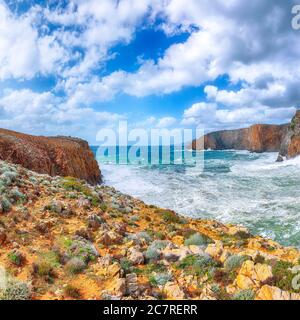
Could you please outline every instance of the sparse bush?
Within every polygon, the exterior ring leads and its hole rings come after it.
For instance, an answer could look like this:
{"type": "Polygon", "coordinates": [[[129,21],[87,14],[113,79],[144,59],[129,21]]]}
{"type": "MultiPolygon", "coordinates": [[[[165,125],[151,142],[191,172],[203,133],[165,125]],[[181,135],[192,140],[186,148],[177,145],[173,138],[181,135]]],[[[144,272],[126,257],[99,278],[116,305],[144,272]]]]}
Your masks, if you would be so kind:
{"type": "Polygon", "coordinates": [[[25,258],[23,254],[17,250],[13,250],[8,254],[8,258],[11,263],[17,266],[21,266],[24,262],[25,258]]]}
{"type": "Polygon", "coordinates": [[[67,177],[63,179],[62,187],[66,190],[71,191],[76,191],[81,193],[85,196],[90,200],[92,205],[95,206],[99,204],[100,200],[98,194],[92,191],[88,186],[84,185],[84,183],[75,178],[71,177],[67,177]]]}
{"type": "Polygon", "coordinates": [[[277,261],[275,265],[274,265],[272,269],[273,277],[273,284],[281,289],[285,291],[298,292],[299,292],[299,290],[295,290],[292,285],[292,281],[295,276],[296,275],[292,272],[293,264],[289,262],[283,261],[277,261]]]}
{"type": "Polygon", "coordinates": [[[0,212],[6,212],[10,211],[11,207],[12,206],[10,201],[8,200],[6,196],[0,196],[0,212]]]}
{"type": "Polygon", "coordinates": [[[33,269],[34,273],[41,277],[52,277],[53,275],[53,266],[48,262],[44,260],[40,261],[36,262],[38,263],[33,264],[33,269]]]}
{"type": "Polygon", "coordinates": [[[148,247],[148,248],[145,253],[145,258],[150,261],[155,261],[159,260],[161,256],[161,252],[157,249],[156,248],[148,247]]]}
{"type": "Polygon", "coordinates": [[[166,211],[161,212],[163,220],[166,222],[173,223],[179,223],[177,224],[183,223],[183,220],[179,215],[174,212],[169,210],[164,210],[166,211]]]}
{"type": "Polygon", "coordinates": [[[0,300],[29,300],[31,297],[31,290],[29,285],[25,282],[23,282],[15,280],[9,280],[6,289],[1,293],[0,294],[0,300]]]}
{"type": "Polygon", "coordinates": [[[236,255],[232,255],[225,261],[224,266],[226,271],[229,272],[234,271],[238,269],[242,266],[243,262],[244,262],[249,258],[245,256],[236,255]]]}
{"type": "Polygon", "coordinates": [[[255,296],[255,294],[253,290],[244,290],[240,291],[233,296],[233,300],[254,300],[255,296]]]}
{"type": "Polygon", "coordinates": [[[67,262],[66,267],[67,271],[72,274],[77,274],[82,272],[86,267],[86,263],[81,259],[77,257],[73,257],[67,262]]]}
{"type": "Polygon", "coordinates": [[[81,294],[80,290],[76,287],[72,285],[68,284],[64,289],[64,294],[68,297],[70,297],[74,299],[79,299],[81,298],[81,294]]]}
{"type": "Polygon", "coordinates": [[[185,240],[185,245],[187,246],[191,245],[202,246],[207,245],[207,244],[212,242],[211,239],[204,235],[199,233],[193,233],[189,238],[185,240]]]}
{"type": "Polygon", "coordinates": [[[172,274],[168,273],[159,273],[157,274],[151,275],[149,279],[150,284],[153,286],[165,285],[165,284],[173,279],[173,278],[172,274]]]}
{"type": "Polygon", "coordinates": [[[210,274],[212,270],[214,270],[217,265],[217,264],[209,255],[205,254],[200,254],[202,255],[189,255],[177,264],[177,268],[182,269],[188,274],[202,276],[206,274],[210,274]]]}
{"type": "Polygon", "coordinates": [[[130,262],[127,258],[122,258],[120,261],[120,265],[122,269],[123,269],[126,274],[131,272],[132,266],[131,260],[130,262]]]}

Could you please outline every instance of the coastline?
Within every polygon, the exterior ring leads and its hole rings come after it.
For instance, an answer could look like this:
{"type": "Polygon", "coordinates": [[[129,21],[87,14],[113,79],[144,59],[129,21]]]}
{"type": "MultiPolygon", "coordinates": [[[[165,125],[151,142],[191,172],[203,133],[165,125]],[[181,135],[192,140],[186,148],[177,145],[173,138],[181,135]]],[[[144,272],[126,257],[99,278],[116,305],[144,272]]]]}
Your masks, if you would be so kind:
{"type": "Polygon", "coordinates": [[[202,300],[247,299],[300,299],[298,291],[293,289],[291,281],[294,276],[291,269],[297,266],[300,256],[299,250],[282,246],[274,241],[251,235],[246,228],[232,225],[227,225],[211,220],[196,220],[183,217],[170,210],[155,207],[103,185],[94,187],[73,178],[52,177],[35,173],[18,166],[1,162],[1,181],[6,184],[5,193],[2,197],[2,206],[0,234],[1,243],[0,254],[0,263],[9,273],[8,286],[13,286],[8,290],[1,291],[2,299],[9,299],[14,287],[22,287],[23,295],[15,298],[38,299],[196,299],[202,300]],[[8,202],[3,202],[4,196],[8,202]]]}

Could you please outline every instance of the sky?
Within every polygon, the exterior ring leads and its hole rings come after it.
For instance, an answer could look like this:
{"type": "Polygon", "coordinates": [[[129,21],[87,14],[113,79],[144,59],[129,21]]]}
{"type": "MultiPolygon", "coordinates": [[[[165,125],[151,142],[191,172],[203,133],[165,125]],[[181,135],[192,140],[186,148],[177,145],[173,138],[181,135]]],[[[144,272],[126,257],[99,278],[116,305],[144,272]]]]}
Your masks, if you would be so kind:
{"type": "Polygon", "coordinates": [[[288,123],[300,104],[300,30],[294,30],[291,25],[293,5],[297,4],[297,0],[226,0],[80,0],[66,1],[0,0],[0,127],[37,135],[69,135],[83,138],[94,144],[98,129],[116,126],[119,121],[128,121],[129,128],[157,128],[164,129],[201,127],[207,132],[216,130],[245,127],[255,123],[288,123]]]}

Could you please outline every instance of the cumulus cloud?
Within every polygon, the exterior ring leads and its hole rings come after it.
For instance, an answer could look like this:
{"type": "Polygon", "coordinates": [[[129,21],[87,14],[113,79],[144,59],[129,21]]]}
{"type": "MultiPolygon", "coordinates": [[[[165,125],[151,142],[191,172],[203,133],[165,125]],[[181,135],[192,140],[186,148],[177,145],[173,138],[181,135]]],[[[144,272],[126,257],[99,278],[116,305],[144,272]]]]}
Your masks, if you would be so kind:
{"type": "MultiPolygon", "coordinates": [[[[92,107],[94,103],[112,100],[119,93],[137,97],[167,94],[179,91],[186,87],[206,85],[205,89],[206,99],[184,110],[182,125],[197,125],[206,123],[209,128],[240,126],[257,122],[286,122],[298,106],[300,95],[300,50],[299,33],[291,29],[291,8],[295,0],[281,0],[253,0],[249,5],[242,0],[189,0],[188,4],[181,0],[101,0],[74,0],[47,6],[40,4],[32,5],[28,11],[18,14],[11,11],[4,1],[0,0],[0,80],[13,79],[20,81],[41,76],[52,76],[57,82],[53,90],[37,94],[31,90],[19,90],[5,91],[0,98],[1,126],[18,127],[40,133],[43,129],[50,133],[57,133],[68,127],[70,133],[81,131],[88,132],[89,119],[96,125],[107,122],[111,116],[112,121],[123,116],[109,112],[95,111],[92,107]],[[113,48],[120,43],[125,45],[133,41],[138,28],[154,23],[156,28],[158,21],[162,21],[158,27],[168,36],[185,32],[189,33],[187,40],[170,46],[158,60],[148,59],[141,62],[136,72],[115,71],[103,77],[102,72],[107,61],[114,58],[113,48]],[[227,75],[231,86],[238,89],[219,88],[211,84],[221,75],[227,75]]],[[[171,116],[153,120],[152,125],[159,127],[171,127],[176,124],[176,119],[171,116]]]]}
{"type": "Polygon", "coordinates": [[[21,90],[14,90],[6,91],[0,99],[0,112],[1,116],[0,123],[0,127],[4,127],[9,129],[36,134],[58,135],[59,134],[66,135],[81,136],[91,141],[95,141],[97,131],[103,126],[108,127],[114,126],[118,121],[126,118],[125,115],[104,111],[96,111],[92,108],[88,107],[82,107],[70,106],[66,99],[57,97],[50,92],[39,93],[26,89],[21,90]]]}

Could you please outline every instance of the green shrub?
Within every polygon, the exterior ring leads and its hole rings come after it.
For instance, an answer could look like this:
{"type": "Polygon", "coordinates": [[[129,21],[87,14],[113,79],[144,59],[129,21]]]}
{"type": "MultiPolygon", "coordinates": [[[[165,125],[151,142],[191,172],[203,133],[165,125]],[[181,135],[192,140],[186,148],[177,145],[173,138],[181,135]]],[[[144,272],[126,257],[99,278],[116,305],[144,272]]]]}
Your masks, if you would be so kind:
{"type": "Polygon", "coordinates": [[[207,244],[212,242],[211,239],[204,235],[199,233],[193,233],[189,238],[185,240],[185,244],[186,246],[193,245],[200,246],[207,245],[207,244]]]}
{"type": "Polygon", "coordinates": [[[240,291],[233,296],[233,300],[254,300],[255,296],[255,294],[253,290],[244,290],[240,291]]]}
{"type": "Polygon", "coordinates": [[[6,290],[5,288],[0,295],[0,300],[29,300],[31,297],[31,291],[30,287],[27,283],[15,280],[9,280],[7,284],[6,290]]]}
{"type": "Polygon", "coordinates": [[[11,208],[11,206],[12,206],[10,201],[8,200],[6,196],[0,196],[0,212],[9,212],[11,208]]]}
{"type": "Polygon", "coordinates": [[[149,279],[150,284],[153,286],[165,285],[165,284],[173,279],[173,276],[169,273],[159,273],[157,274],[151,275],[149,279]]]}
{"type": "Polygon", "coordinates": [[[293,264],[285,261],[277,261],[273,268],[272,267],[273,279],[274,285],[285,291],[298,292],[300,291],[298,290],[294,290],[292,286],[292,281],[295,276],[296,275],[292,272],[293,264]]]}
{"type": "Polygon", "coordinates": [[[182,261],[178,262],[177,267],[177,268],[182,269],[188,274],[202,276],[206,274],[210,275],[211,271],[217,266],[217,264],[209,255],[205,254],[200,254],[202,255],[189,255],[185,257],[182,261]]]}
{"type": "Polygon", "coordinates": [[[33,267],[34,273],[41,277],[52,277],[53,275],[53,268],[52,264],[47,261],[43,260],[41,260],[34,264],[33,267]]]}
{"type": "Polygon", "coordinates": [[[67,177],[63,179],[62,187],[66,190],[71,191],[76,191],[83,194],[84,195],[90,200],[92,205],[95,206],[96,206],[99,204],[100,200],[97,194],[91,190],[92,189],[85,185],[84,184],[84,183],[75,178],[71,177],[67,177]]]}
{"type": "Polygon", "coordinates": [[[238,269],[242,266],[243,262],[244,262],[249,258],[245,256],[235,255],[233,255],[228,258],[227,259],[224,264],[225,270],[228,272],[234,271],[238,269]]]}
{"type": "Polygon", "coordinates": [[[179,223],[177,224],[183,223],[183,221],[181,217],[179,215],[172,211],[167,210],[165,211],[161,212],[163,220],[166,222],[173,223],[179,223]]]}
{"type": "Polygon", "coordinates": [[[123,269],[126,274],[131,272],[132,266],[131,260],[130,262],[127,258],[122,258],[120,261],[120,265],[122,269],[123,269]]]}
{"type": "Polygon", "coordinates": [[[22,253],[17,250],[11,250],[13,251],[9,252],[8,257],[9,261],[13,264],[17,266],[21,266],[24,262],[25,259],[22,253]]]}

